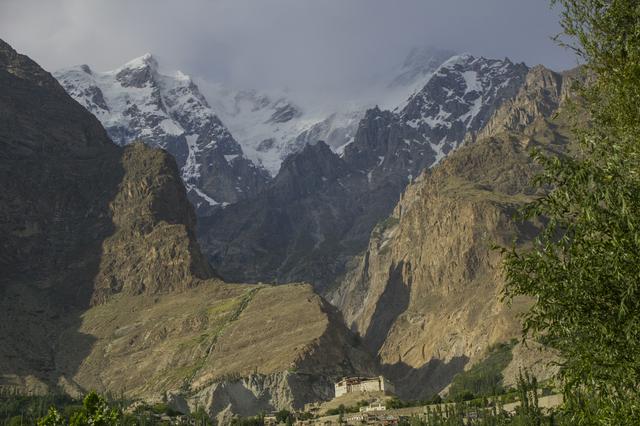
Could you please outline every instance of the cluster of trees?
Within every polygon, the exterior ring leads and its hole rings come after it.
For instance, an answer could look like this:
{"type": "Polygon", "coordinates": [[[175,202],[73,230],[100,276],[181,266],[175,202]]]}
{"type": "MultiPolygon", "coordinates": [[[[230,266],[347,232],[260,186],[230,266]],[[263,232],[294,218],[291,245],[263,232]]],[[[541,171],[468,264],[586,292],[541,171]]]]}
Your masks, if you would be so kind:
{"type": "Polygon", "coordinates": [[[439,394],[435,394],[430,398],[422,400],[414,400],[404,401],[394,397],[390,399],[385,402],[385,409],[396,409],[412,407],[416,407],[437,404],[443,403],[444,401],[439,394]]]}
{"type": "Polygon", "coordinates": [[[424,415],[403,419],[398,423],[403,426],[508,426],[538,426],[547,425],[552,426],[565,424],[552,412],[545,413],[539,406],[538,399],[540,392],[536,379],[526,373],[520,375],[515,392],[518,396],[519,406],[515,409],[515,413],[506,412],[500,398],[484,398],[474,401],[465,402],[461,401],[447,403],[429,407],[424,415]]]}
{"type": "MultiPolygon", "coordinates": [[[[296,420],[305,420],[312,419],[314,416],[310,413],[294,413],[289,411],[289,410],[283,409],[275,413],[275,421],[279,424],[291,425],[295,423],[296,420]]],[[[231,420],[231,425],[236,426],[264,426],[265,422],[265,414],[259,414],[261,415],[250,417],[236,417],[231,420]]]]}
{"type": "Polygon", "coordinates": [[[0,388],[0,425],[7,426],[13,426],[32,425],[36,423],[37,419],[45,415],[51,406],[56,406],[60,407],[67,406],[71,406],[78,403],[67,395],[59,394],[35,395],[25,395],[19,392],[15,389],[0,388]]]}
{"type": "Polygon", "coordinates": [[[93,391],[84,398],[82,406],[70,414],[68,418],[60,414],[54,406],[50,407],[47,415],[38,420],[38,426],[63,426],[67,425],[74,426],[94,425],[99,426],[110,426],[119,424],[123,418],[122,411],[109,405],[104,397],[98,395],[93,391]]]}
{"type": "Polygon", "coordinates": [[[640,3],[636,0],[552,0],[554,5],[561,7],[563,33],[557,37],[558,41],[574,51],[584,62],[587,79],[577,90],[576,117],[585,119],[577,123],[575,134],[580,146],[577,153],[561,157],[547,157],[535,154],[545,169],[537,182],[552,190],[525,209],[527,217],[544,217],[547,224],[531,249],[506,249],[507,298],[523,295],[534,297],[535,303],[525,317],[524,325],[526,333],[558,349],[564,358],[560,375],[566,402],[563,413],[570,425],[640,425],[640,3]]]}
{"type": "Polygon", "coordinates": [[[147,405],[141,405],[132,412],[125,412],[125,408],[129,406],[131,402],[121,398],[104,397],[93,392],[89,393],[81,401],[73,399],[66,395],[23,395],[14,392],[2,391],[0,395],[0,425],[7,426],[24,426],[28,425],[49,426],[118,426],[122,425],[131,426],[152,426],[166,424],[165,418],[170,417],[172,424],[180,424],[202,426],[207,426],[212,424],[206,412],[201,409],[190,415],[183,415],[172,410],[165,404],[147,405]]]}

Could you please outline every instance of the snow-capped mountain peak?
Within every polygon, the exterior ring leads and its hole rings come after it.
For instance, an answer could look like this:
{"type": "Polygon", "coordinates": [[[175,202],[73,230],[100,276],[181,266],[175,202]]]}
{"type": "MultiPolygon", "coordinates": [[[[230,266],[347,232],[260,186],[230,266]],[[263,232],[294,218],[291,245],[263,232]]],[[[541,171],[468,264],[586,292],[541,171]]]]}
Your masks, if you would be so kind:
{"type": "Polygon", "coordinates": [[[158,63],[155,57],[150,53],[148,52],[140,56],[129,61],[115,71],[117,72],[124,69],[138,69],[143,68],[150,67],[157,71],[158,69],[158,63]]]}
{"type": "Polygon", "coordinates": [[[365,97],[328,108],[292,99],[288,91],[235,90],[221,84],[192,79],[183,72],[165,73],[152,54],[145,54],[112,71],[94,72],[87,66],[72,67],[55,74],[67,91],[101,120],[116,143],[125,144],[138,139],[167,150],[173,154],[182,170],[182,176],[196,204],[205,206],[236,202],[260,190],[279,170],[282,162],[287,156],[321,140],[342,155],[354,155],[354,150],[344,148],[354,141],[365,112],[375,105],[394,112],[385,121],[403,135],[396,148],[395,143],[366,160],[376,167],[388,168],[390,159],[380,162],[379,157],[393,151],[406,151],[404,162],[413,166],[402,165],[398,171],[415,177],[417,169],[438,160],[461,143],[467,131],[480,128],[503,98],[508,97],[521,83],[526,67],[507,60],[491,60],[466,54],[454,55],[449,51],[427,47],[413,50],[391,75],[369,91],[365,97]],[[411,159],[417,151],[421,161],[411,159]],[[198,86],[205,88],[206,100],[198,86]],[[425,148],[410,148],[418,143],[425,148]]]}
{"type": "Polygon", "coordinates": [[[156,59],[150,54],[145,54],[112,71],[95,72],[85,65],[60,70],[54,74],[69,94],[82,104],[102,122],[114,142],[124,145],[137,140],[165,149],[173,155],[182,171],[182,177],[193,201],[196,206],[208,207],[235,202],[257,191],[267,180],[266,173],[258,168],[243,155],[243,150],[217,116],[190,77],[179,71],[171,74],[161,73],[156,59]]]}
{"type": "Polygon", "coordinates": [[[134,87],[141,88],[148,84],[151,84],[157,77],[159,73],[158,68],[159,68],[158,63],[151,53],[147,53],[130,61],[121,67],[113,71],[112,72],[123,87],[134,87]]]}
{"type": "Polygon", "coordinates": [[[287,93],[276,91],[258,91],[254,89],[247,89],[236,90],[218,83],[214,84],[204,84],[207,96],[215,110],[242,146],[245,155],[255,163],[269,172],[272,176],[276,175],[284,158],[293,151],[297,150],[296,143],[296,137],[310,126],[325,118],[323,116],[313,118],[297,104],[287,97],[287,93]]]}
{"type": "Polygon", "coordinates": [[[476,131],[480,129],[505,99],[513,98],[523,83],[528,69],[525,64],[515,64],[507,58],[500,60],[477,57],[465,53],[450,58],[440,66],[422,89],[411,97],[404,108],[399,111],[400,119],[416,130],[419,139],[429,141],[434,151],[438,153],[438,159],[459,145],[468,131],[476,131]]]}

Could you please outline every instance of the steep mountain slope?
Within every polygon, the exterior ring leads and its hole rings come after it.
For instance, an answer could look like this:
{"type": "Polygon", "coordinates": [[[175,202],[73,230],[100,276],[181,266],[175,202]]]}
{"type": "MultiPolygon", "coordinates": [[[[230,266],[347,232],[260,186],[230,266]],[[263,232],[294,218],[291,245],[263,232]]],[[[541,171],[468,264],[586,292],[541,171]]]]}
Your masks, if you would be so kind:
{"type": "Polygon", "coordinates": [[[57,388],[74,393],[91,389],[123,393],[131,398],[160,399],[167,391],[176,399],[203,405],[212,416],[239,412],[256,415],[260,410],[302,406],[306,402],[329,397],[334,379],[345,374],[368,374],[374,366],[364,351],[360,350],[335,309],[315,294],[309,285],[268,286],[228,285],[213,277],[194,239],[194,216],[175,161],[165,152],[136,143],[121,147],[112,144],[98,120],[67,95],[53,77],[0,40],[0,182],[4,188],[0,198],[0,294],[0,386],[40,392],[57,388]]]}
{"type": "Polygon", "coordinates": [[[267,174],[244,157],[242,149],[210,107],[191,78],[179,72],[172,76],[161,74],[156,60],[149,53],[113,71],[95,72],[86,65],[60,70],[55,75],[67,92],[100,120],[113,140],[121,146],[140,139],[151,146],[165,149],[173,155],[178,164],[190,198],[196,207],[208,208],[235,202],[252,195],[261,190],[268,178],[267,174]]]}
{"type": "Polygon", "coordinates": [[[321,290],[343,272],[346,261],[365,248],[371,231],[375,224],[391,212],[405,186],[424,169],[432,166],[464,140],[465,132],[480,130],[498,107],[516,95],[528,70],[526,65],[462,55],[450,59],[433,73],[424,88],[408,100],[405,107],[397,112],[383,111],[376,107],[368,111],[362,119],[352,142],[345,146],[341,156],[336,155],[324,144],[306,148],[288,158],[283,164],[279,174],[262,194],[231,206],[200,222],[198,234],[203,247],[214,267],[223,277],[238,281],[308,281],[321,290]]]}
{"type": "MultiPolygon", "coordinates": [[[[490,345],[520,336],[520,325],[515,314],[527,305],[527,300],[518,300],[510,309],[499,300],[503,282],[500,270],[501,254],[491,248],[495,243],[507,247],[514,241],[524,245],[535,233],[536,223],[514,224],[512,218],[518,207],[536,195],[529,183],[537,169],[527,152],[535,146],[555,153],[566,150],[568,127],[562,118],[553,118],[567,92],[570,78],[536,66],[529,73],[517,96],[497,110],[490,121],[493,126],[480,132],[484,137],[459,149],[408,187],[390,217],[378,224],[372,233],[368,249],[353,261],[349,270],[332,294],[331,301],[342,311],[349,326],[361,335],[366,346],[376,352],[387,374],[399,382],[401,394],[417,396],[441,391],[456,373],[480,360],[490,345]]],[[[521,358],[512,361],[526,365],[532,363],[541,355],[517,348],[521,358]]]]}
{"type": "Polygon", "coordinates": [[[489,60],[468,55],[461,55],[452,58],[440,67],[424,88],[414,96],[400,113],[400,119],[415,130],[419,137],[418,141],[429,141],[436,154],[438,160],[460,144],[467,132],[482,129],[497,108],[505,101],[514,97],[522,84],[524,76],[528,70],[524,64],[514,64],[507,60],[489,60]]]}
{"type": "Polygon", "coordinates": [[[552,117],[559,107],[570,95],[573,82],[580,77],[580,68],[559,74],[551,71],[539,65],[530,70],[523,86],[515,98],[508,101],[502,106],[479,132],[470,132],[467,136],[473,139],[483,139],[507,132],[527,135],[538,128],[531,126],[539,117],[552,117]]]}

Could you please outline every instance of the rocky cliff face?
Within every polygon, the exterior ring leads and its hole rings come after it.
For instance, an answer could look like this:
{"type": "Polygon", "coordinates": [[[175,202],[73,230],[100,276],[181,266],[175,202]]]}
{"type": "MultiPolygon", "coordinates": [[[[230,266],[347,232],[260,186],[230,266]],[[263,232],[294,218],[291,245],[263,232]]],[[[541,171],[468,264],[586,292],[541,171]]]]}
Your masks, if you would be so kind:
{"type": "MultiPolygon", "coordinates": [[[[351,263],[350,268],[332,294],[331,301],[341,309],[349,326],[361,335],[366,346],[377,354],[387,374],[398,383],[400,394],[415,397],[441,391],[456,373],[480,360],[490,345],[520,336],[520,325],[515,315],[528,304],[526,300],[519,300],[510,308],[499,301],[504,278],[500,274],[501,256],[492,245],[509,246],[513,241],[524,245],[535,233],[536,223],[514,224],[512,219],[518,207],[536,195],[529,183],[536,170],[529,157],[528,150],[534,147],[561,153],[566,147],[567,125],[559,118],[552,119],[561,102],[563,76],[537,66],[529,72],[526,83],[515,98],[500,107],[491,120],[492,129],[503,129],[500,133],[460,148],[408,187],[390,217],[378,224],[372,233],[368,249],[351,263]]],[[[514,360],[524,366],[533,363],[539,355],[527,353],[528,360],[514,360]]],[[[518,347],[517,353],[524,356],[525,351],[518,347]]]]}
{"type": "Polygon", "coordinates": [[[523,86],[516,97],[507,101],[494,115],[479,132],[472,132],[468,135],[468,139],[482,139],[490,137],[506,132],[514,132],[522,134],[526,134],[535,128],[530,126],[535,120],[541,117],[551,117],[559,107],[569,96],[571,87],[576,77],[575,72],[557,73],[539,65],[530,70],[523,86]]]}
{"type": "Polygon", "coordinates": [[[197,279],[205,279],[213,275],[195,240],[195,215],[189,203],[175,163],[165,152],[149,148],[140,143],[127,146],[121,158],[123,174],[116,197],[110,202],[110,210],[114,231],[102,244],[101,262],[95,281],[95,289],[92,299],[93,303],[103,302],[112,294],[124,293],[132,295],[141,294],[151,295],[185,290],[194,286],[197,279]]]}
{"type": "Polygon", "coordinates": [[[165,149],[173,155],[179,167],[190,198],[196,208],[204,214],[218,206],[232,203],[255,194],[260,191],[268,179],[268,174],[244,157],[243,150],[213,111],[191,78],[179,72],[174,75],[162,74],[154,57],[148,54],[129,62],[116,70],[105,72],[95,72],[86,65],[56,71],[55,76],[70,95],[84,106],[102,122],[113,141],[122,146],[137,141],[142,141],[151,146],[165,149]]]}
{"type": "Polygon", "coordinates": [[[284,163],[279,174],[270,184],[269,190],[258,197],[229,206],[224,211],[199,221],[200,239],[216,269],[224,277],[230,279],[245,277],[254,282],[260,281],[275,282],[298,281],[302,275],[313,282],[326,282],[340,267],[336,257],[341,244],[340,237],[348,238],[348,233],[356,218],[352,202],[359,197],[358,188],[368,185],[366,175],[351,172],[346,163],[325,144],[320,142],[288,158],[284,163]]]}
{"type": "MultiPolygon", "coordinates": [[[[446,176],[442,170],[467,153],[462,170],[475,161],[492,163],[506,153],[523,158],[527,156],[517,144],[503,147],[501,142],[484,142],[459,151],[435,170],[433,175],[426,176],[408,188],[393,215],[374,229],[368,250],[355,264],[334,296],[333,301],[344,313],[346,322],[363,336],[364,343],[378,355],[392,377],[405,388],[400,391],[407,395],[418,393],[427,394],[441,390],[469,360],[482,354],[488,345],[518,336],[519,326],[513,314],[499,302],[500,254],[491,250],[491,244],[508,245],[522,230],[514,228],[511,218],[519,204],[527,198],[496,191],[495,186],[458,176],[446,176]]],[[[507,168],[497,171],[495,177],[511,169],[507,168]]]]}
{"type": "Polygon", "coordinates": [[[368,374],[375,367],[342,322],[339,313],[305,285],[269,286],[227,285],[213,276],[194,239],[195,217],[174,160],[165,152],[135,143],[122,148],[112,143],[96,118],[68,96],[52,76],[0,40],[0,182],[3,186],[0,208],[0,293],[0,385],[41,392],[57,388],[74,394],[91,389],[124,393],[132,398],[159,399],[167,392],[182,402],[203,402],[211,415],[240,411],[255,415],[260,409],[292,408],[329,395],[332,381],[343,374],[368,374]]]}
{"type": "Polygon", "coordinates": [[[426,85],[409,99],[404,107],[394,112],[373,108],[366,112],[351,143],[345,146],[342,155],[333,154],[324,144],[293,154],[283,165],[280,172],[263,193],[225,209],[200,222],[198,234],[204,250],[216,271],[229,280],[256,282],[261,281],[282,282],[303,280],[312,283],[321,292],[342,272],[348,259],[365,248],[371,231],[376,224],[391,212],[405,186],[425,169],[432,166],[463,142],[466,131],[480,131],[496,110],[515,95],[524,82],[527,67],[522,64],[462,55],[450,59],[432,73],[426,85]]]}

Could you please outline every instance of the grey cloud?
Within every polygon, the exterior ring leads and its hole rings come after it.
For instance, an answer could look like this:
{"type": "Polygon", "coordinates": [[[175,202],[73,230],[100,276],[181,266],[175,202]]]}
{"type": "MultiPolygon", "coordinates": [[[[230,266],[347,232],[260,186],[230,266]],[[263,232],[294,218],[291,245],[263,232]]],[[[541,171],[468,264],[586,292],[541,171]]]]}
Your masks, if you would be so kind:
{"type": "Polygon", "coordinates": [[[99,70],[111,69],[148,51],[157,55],[164,69],[179,69],[206,80],[223,82],[238,87],[275,88],[284,87],[311,93],[347,93],[361,90],[400,61],[412,46],[430,45],[490,57],[506,57],[531,64],[542,63],[558,70],[575,66],[575,59],[566,51],[554,45],[550,37],[559,31],[557,12],[550,9],[546,0],[198,0],[0,0],[0,36],[51,70],[84,62],[99,70]]]}

